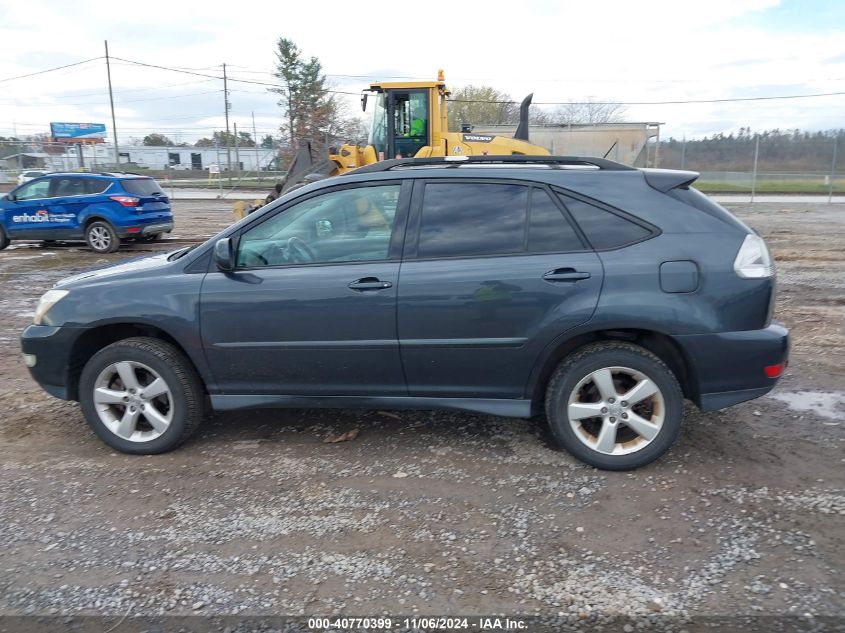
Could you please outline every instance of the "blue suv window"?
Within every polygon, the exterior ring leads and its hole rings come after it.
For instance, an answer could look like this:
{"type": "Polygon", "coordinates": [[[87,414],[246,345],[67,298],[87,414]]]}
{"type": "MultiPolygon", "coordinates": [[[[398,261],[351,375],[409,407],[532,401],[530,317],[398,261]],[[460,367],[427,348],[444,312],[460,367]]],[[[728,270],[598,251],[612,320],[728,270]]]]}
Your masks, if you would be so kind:
{"type": "Polygon", "coordinates": [[[45,179],[36,180],[26,184],[17,189],[15,193],[16,200],[26,200],[41,199],[49,197],[50,179],[45,178],[45,179]]]}
{"type": "Polygon", "coordinates": [[[151,178],[138,178],[134,179],[127,179],[120,181],[123,188],[126,192],[136,195],[141,196],[159,195],[162,194],[161,188],[155,180],[151,178]]]}
{"type": "Polygon", "coordinates": [[[71,176],[69,177],[61,177],[53,179],[51,191],[51,197],[74,196],[87,195],[91,192],[88,183],[91,179],[71,176]]]}

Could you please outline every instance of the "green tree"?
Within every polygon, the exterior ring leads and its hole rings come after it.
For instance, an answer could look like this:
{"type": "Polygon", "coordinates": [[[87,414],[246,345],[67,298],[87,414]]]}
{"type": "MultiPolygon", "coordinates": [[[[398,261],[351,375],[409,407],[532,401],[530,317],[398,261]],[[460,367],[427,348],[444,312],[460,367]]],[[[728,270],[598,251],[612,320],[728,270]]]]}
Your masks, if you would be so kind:
{"type": "MultiPolygon", "coordinates": [[[[224,130],[215,130],[211,138],[205,137],[198,140],[194,143],[194,147],[217,147],[224,148],[227,144],[227,139],[230,147],[234,147],[236,143],[234,134],[230,132],[228,133],[224,130]]],[[[237,144],[242,147],[245,146],[254,147],[254,143],[251,138],[250,134],[246,132],[239,132],[237,144]]]]}
{"type": "Polygon", "coordinates": [[[241,147],[255,147],[255,143],[250,133],[243,131],[238,131],[238,145],[241,147]]]}
{"type": "Polygon", "coordinates": [[[293,41],[285,38],[279,38],[275,52],[277,60],[275,76],[280,84],[270,90],[281,97],[278,103],[282,108],[285,121],[280,127],[283,136],[291,146],[295,146],[301,142],[308,141],[316,148],[325,148],[338,124],[340,108],[338,103],[329,92],[320,62],[316,57],[304,58],[300,50],[293,41]]]}
{"type": "Polygon", "coordinates": [[[260,143],[260,147],[266,149],[272,149],[274,146],[274,140],[272,136],[268,134],[264,136],[260,143]]]}
{"type": "Polygon", "coordinates": [[[519,106],[509,94],[500,92],[489,86],[478,86],[468,85],[452,93],[448,107],[448,126],[450,131],[459,131],[462,124],[481,125],[494,125],[517,124],[519,117],[519,106]]]}
{"type": "Polygon", "coordinates": [[[174,145],[173,141],[166,136],[162,134],[158,133],[151,133],[143,138],[142,144],[145,146],[172,146],[174,145]]]}

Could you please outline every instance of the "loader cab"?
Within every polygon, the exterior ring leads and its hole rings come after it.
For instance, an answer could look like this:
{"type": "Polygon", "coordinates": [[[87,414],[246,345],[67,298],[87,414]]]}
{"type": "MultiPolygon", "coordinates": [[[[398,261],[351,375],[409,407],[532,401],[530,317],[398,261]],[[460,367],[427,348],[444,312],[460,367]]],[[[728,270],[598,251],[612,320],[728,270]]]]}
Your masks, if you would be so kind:
{"type": "Polygon", "coordinates": [[[371,129],[368,144],[373,146],[379,159],[414,157],[421,148],[431,145],[430,88],[392,88],[370,87],[375,94],[375,104],[371,129]]]}

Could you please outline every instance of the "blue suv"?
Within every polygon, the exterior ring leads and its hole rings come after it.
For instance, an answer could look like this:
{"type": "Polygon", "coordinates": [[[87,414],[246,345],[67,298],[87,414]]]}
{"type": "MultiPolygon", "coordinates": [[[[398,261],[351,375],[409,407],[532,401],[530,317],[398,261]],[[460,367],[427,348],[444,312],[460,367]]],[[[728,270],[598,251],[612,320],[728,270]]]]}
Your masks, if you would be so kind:
{"type": "Polygon", "coordinates": [[[173,218],[168,198],[153,178],[125,173],[51,173],[32,180],[16,188],[0,199],[0,250],[8,246],[11,240],[85,240],[90,248],[97,253],[110,253],[118,250],[121,240],[129,238],[155,240],[173,229],[173,218]]]}
{"type": "Polygon", "coordinates": [[[275,407],[344,407],[466,410],[521,418],[543,413],[557,442],[584,462],[606,469],[630,469],[653,461],[669,448],[681,427],[685,399],[710,412],[769,393],[787,365],[788,330],[771,320],[775,289],[772,261],[764,241],[749,227],[690,186],[698,173],[637,169],[593,157],[473,157],[388,160],[290,192],[201,245],[77,275],[61,281],[43,296],[21,341],[24,360],[36,380],[54,397],[79,401],[84,418],[104,442],[126,453],[155,454],[177,447],[198,427],[206,411],[275,407]]]}

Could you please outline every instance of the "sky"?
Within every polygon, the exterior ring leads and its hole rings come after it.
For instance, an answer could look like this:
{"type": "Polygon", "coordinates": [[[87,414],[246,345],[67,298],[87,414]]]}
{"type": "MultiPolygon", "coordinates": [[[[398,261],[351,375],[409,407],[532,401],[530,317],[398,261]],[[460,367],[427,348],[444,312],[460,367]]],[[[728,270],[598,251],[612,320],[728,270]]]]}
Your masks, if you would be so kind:
{"type": "MultiPolygon", "coordinates": [[[[373,80],[398,78],[433,79],[441,67],[452,90],[468,84],[492,86],[518,100],[533,91],[535,104],[592,99],[631,103],[725,99],[845,92],[845,2],[830,0],[591,1],[441,1],[407,4],[392,1],[301,3],[244,1],[237,3],[164,2],[0,0],[0,136],[47,133],[50,121],[102,122],[112,131],[104,59],[22,79],[9,78],[104,56],[104,40],[109,40],[113,81],[118,138],[125,143],[155,131],[189,144],[224,126],[222,82],[217,79],[137,66],[124,59],[218,76],[226,62],[230,79],[231,122],[252,133],[254,120],[258,136],[276,134],[282,112],[266,87],[236,80],[271,82],[277,38],[292,38],[307,56],[318,56],[334,90],[357,94],[373,80]]],[[[625,120],[663,122],[662,137],[691,138],[737,131],[740,127],[821,130],[845,127],[845,94],[818,98],[742,102],[627,105],[625,120]]],[[[360,114],[359,96],[343,95],[351,114],[360,114]]]]}

